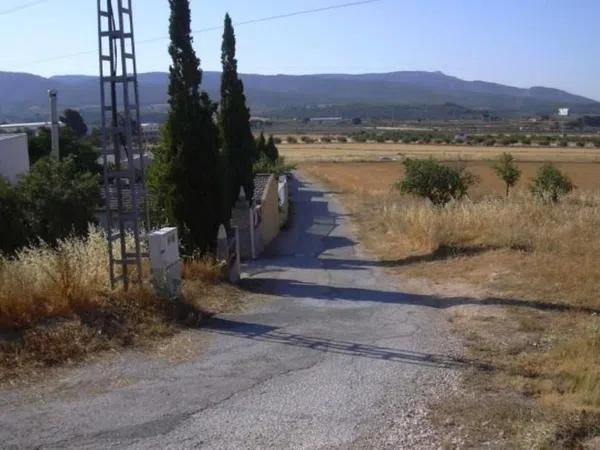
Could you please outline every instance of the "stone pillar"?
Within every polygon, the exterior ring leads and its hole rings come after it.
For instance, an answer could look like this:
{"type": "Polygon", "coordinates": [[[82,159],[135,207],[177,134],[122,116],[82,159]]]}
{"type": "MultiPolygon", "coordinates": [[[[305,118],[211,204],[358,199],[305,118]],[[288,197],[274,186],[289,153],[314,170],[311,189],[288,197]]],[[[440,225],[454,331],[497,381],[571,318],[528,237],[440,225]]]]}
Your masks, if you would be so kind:
{"type": "Polygon", "coordinates": [[[249,258],[253,257],[253,245],[251,215],[251,206],[246,197],[243,187],[240,190],[240,195],[232,211],[232,225],[238,228],[239,234],[240,256],[243,258],[249,258]]]}

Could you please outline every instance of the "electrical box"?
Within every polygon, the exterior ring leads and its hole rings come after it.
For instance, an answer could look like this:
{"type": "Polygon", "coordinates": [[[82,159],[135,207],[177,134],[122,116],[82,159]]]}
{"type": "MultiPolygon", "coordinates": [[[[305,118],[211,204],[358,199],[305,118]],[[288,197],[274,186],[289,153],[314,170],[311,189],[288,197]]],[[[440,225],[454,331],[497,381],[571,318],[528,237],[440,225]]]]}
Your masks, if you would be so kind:
{"type": "Polygon", "coordinates": [[[148,235],[150,255],[151,268],[154,284],[159,294],[172,298],[180,297],[181,292],[182,265],[179,255],[179,244],[177,228],[163,228],[148,235]]]}

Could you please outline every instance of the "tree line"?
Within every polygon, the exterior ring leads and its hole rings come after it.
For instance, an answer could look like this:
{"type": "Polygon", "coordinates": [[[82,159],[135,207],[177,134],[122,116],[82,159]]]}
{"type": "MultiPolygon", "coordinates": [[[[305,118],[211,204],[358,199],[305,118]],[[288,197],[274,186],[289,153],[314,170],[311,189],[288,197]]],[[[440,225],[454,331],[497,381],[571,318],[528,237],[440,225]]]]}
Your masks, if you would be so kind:
{"type": "Polygon", "coordinates": [[[201,90],[203,72],[193,46],[191,31],[191,14],[188,0],[169,0],[171,12],[169,26],[170,41],[169,51],[172,61],[170,68],[169,99],[170,109],[160,144],[154,153],[155,158],[149,170],[148,178],[151,212],[154,223],[178,226],[184,250],[188,254],[195,252],[209,252],[213,250],[218,227],[222,224],[229,225],[232,209],[243,187],[248,199],[252,199],[254,191],[254,174],[257,169],[274,168],[282,164],[272,136],[267,142],[262,134],[258,141],[253,136],[250,124],[250,111],[247,105],[243,83],[238,74],[235,31],[229,13],[225,16],[221,55],[222,71],[220,104],[212,101],[207,93],[201,90]]]}

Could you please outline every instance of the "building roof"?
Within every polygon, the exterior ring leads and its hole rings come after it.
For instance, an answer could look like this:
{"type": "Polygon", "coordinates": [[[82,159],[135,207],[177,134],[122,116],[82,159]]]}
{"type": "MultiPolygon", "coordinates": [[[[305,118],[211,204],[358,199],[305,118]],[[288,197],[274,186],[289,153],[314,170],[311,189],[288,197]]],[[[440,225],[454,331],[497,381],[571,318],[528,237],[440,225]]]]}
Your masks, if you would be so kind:
{"type": "Polygon", "coordinates": [[[265,173],[260,173],[255,175],[254,180],[254,198],[258,201],[263,199],[270,180],[270,179],[275,177],[271,174],[265,173]]]}
{"type": "MultiPolygon", "coordinates": [[[[50,122],[32,122],[28,123],[14,123],[0,124],[0,129],[25,129],[34,130],[45,127],[50,128],[53,124],[50,122]]],[[[59,127],[65,127],[64,123],[59,122],[59,127]]]]}

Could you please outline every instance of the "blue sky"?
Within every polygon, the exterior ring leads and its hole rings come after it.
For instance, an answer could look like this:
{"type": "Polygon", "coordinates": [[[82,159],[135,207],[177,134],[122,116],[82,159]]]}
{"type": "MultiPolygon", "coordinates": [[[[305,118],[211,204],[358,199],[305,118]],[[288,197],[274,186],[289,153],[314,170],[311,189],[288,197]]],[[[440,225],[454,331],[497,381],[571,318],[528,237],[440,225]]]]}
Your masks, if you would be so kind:
{"type": "MultiPolygon", "coordinates": [[[[600,51],[597,46],[600,17],[600,0],[381,0],[374,3],[237,27],[239,65],[242,72],[300,74],[304,73],[343,72],[354,73],[405,70],[437,70],[469,80],[479,79],[524,87],[540,85],[559,88],[600,100],[600,51]]],[[[0,37],[5,49],[0,56],[0,70],[30,72],[46,76],[57,74],[93,74],[97,73],[96,0],[45,0],[21,11],[3,14],[6,10],[33,2],[29,0],[0,0],[0,37]],[[90,54],[43,62],[38,61],[56,56],[89,51],[90,54]]],[[[225,12],[229,11],[235,22],[345,3],[352,0],[191,0],[193,29],[202,29],[221,25],[225,12]]],[[[137,41],[164,36],[168,33],[168,0],[134,0],[137,41]]],[[[167,40],[137,45],[139,71],[165,71],[168,67],[167,40]]],[[[220,30],[195,34],[195,47],[205,70],[218,70],[220,58],[220,30]]]]}

